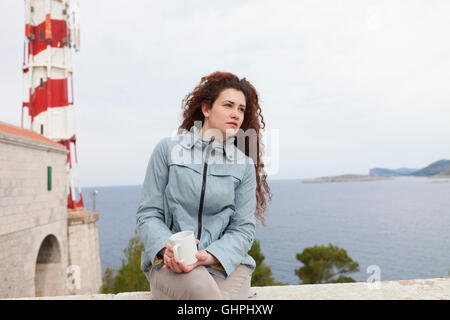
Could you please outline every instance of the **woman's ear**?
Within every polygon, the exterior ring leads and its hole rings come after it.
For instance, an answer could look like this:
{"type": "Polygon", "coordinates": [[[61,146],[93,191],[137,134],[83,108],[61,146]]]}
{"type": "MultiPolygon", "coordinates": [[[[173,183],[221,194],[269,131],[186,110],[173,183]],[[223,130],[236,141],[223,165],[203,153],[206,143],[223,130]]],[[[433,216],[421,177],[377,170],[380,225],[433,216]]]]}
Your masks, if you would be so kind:
{"type": "Polygon", "coordinates": [[[207,102],[202,102],[201,107],[203,114],[206,117],[204,118],[208,118],[210,113],[210,110],[209,110],[207,102]]]}

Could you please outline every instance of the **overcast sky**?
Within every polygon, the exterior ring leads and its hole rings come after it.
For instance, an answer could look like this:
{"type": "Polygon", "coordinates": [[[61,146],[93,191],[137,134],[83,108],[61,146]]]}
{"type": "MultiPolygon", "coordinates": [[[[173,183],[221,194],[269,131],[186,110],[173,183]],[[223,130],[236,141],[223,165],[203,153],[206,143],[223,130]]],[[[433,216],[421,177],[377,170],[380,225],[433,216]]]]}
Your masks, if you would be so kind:
{"type": "MultiPolygon", "coordinates": [[[[421,168],[439,159],[450,159],[450,1],[442,1],[144,1],[80,0],[81,30],[81,51],[75,54],[73,60],[79,168],[82,186],[137,185],[143,182],[146,166],[154,146],[164,137],[174,134],[181,121],[181,99],[196,86],[201,77],[215,71],[228,71],[247,78],[258,90],[266,126],[268,154],[272,161],[268,167],[269,179],[285,179],[306,178],[350,173],[365,174],[373,167],[402,168],[421,168]]],[[[24,3],[17,0],[1,0],[0,32],[2,41],[0,83],[2,99],[0,110],[0,120],[20,126],[24,21],[24,3]]]]}

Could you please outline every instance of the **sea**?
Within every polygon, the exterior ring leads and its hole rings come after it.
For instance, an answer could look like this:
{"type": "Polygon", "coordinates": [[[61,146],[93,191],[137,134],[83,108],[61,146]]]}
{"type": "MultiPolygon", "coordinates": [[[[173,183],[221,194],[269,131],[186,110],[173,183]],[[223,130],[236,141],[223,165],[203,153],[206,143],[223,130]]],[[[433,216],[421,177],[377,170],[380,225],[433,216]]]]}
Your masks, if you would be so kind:
{"type": "MultiPolygon", "coordinates": [[[[259,240],[265,264],[270,266],[274,280],[293,285],[300,284],[301,280],[294,271],[304,265],[295,257],[307,247],[332,244],[346,250],[347,254],[359,264],[359,271],[347,275],[358,281],[399,280],[450,277],[450,181],[441,179],[410,177],[397,177],[389,180],[317,183],[303,183],[301,179],[283,180],[267,180],[273,197],[268,205],[266,225],[258,224],[255,238],[259,240]]],[[[103,273],[106,268],[119,269],[125,258],[123,250],[128,246],[128,240],[135,235],[135,217],[142,186],[83,187],[84,206],[93,211],[94,203],[94,190],[98,192],[95,198],[95,211],[99,213],[98,229],[101,265],[103,273]]]]}

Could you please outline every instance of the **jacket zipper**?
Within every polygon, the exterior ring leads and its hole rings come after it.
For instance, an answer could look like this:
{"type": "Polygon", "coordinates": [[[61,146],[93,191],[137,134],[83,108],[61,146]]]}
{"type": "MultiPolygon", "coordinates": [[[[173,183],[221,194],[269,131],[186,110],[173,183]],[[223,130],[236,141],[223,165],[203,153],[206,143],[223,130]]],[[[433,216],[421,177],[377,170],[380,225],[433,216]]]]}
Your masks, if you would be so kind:
{"type": "Polygon", "coordinates": [[[202,217],[203,207],[204,197],[206,186],[207,169],[208,165],[208,161],[211,150],[211,145],[214,140],[214,137],[212,137],[206,148],[206,154],[204,167],[203,174],[203,179],[201,193],[199,209],[198,214],[198,230],[197,237],[200,241],[201,238],[202,226],[202,217]]]}

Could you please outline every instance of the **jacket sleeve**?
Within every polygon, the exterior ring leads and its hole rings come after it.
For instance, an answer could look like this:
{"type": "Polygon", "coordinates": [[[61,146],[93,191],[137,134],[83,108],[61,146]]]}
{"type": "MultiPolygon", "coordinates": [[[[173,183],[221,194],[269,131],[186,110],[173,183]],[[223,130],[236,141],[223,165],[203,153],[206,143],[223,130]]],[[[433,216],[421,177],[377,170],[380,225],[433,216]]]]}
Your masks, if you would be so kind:
{"type": "Polygon", "coordinates": [[[163,139],[156,146],[153,151],[147,167],[146,173],[141,193],[141,196],[136,216],[136,225],[138,234],[144,245],[144,251],[154,264],[158,253],[165,245],[172,233],[167,226],[165,222],[164,211],[164,191],[168,181],[168,176],[167,145],[163,139]]]}
{"type": "Polygon", "coordinates": [[[224,269],[227,278],[241,262],[250,249],[255,237],[256,219],[255,215],[256,205],[256,177],[255,166],[251,162],[247,167],[241,184],[236,188],[235,199],[235,211],[231,219],[231,222],[225,231],[224,235],[219,239],[211,243],[205,250],[209,252],[217,258],[224,269]]]}

